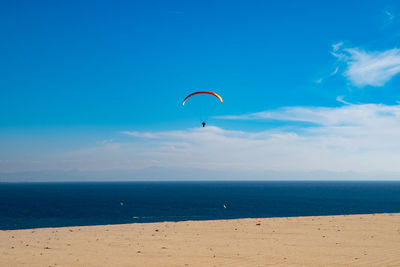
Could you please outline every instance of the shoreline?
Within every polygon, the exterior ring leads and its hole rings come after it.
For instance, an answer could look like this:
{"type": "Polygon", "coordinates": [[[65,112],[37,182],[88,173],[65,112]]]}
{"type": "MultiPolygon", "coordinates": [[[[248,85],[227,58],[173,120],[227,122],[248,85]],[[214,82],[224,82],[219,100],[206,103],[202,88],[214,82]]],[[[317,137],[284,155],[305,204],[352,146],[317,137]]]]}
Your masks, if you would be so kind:
{"type": "Polygon", "coordinates": [[[79,225],[61,226],[55,226],[43,227],[31,228],[9,229],[0,229],[0,231],[11,231],[28,230],[51,229],[73,228],[80,227],[85,227],[108,226],[121,226],[133,224],[145,224],[168,223],[191,222],[204,222],[225,221],[244,220],[248,220],[255,219],[253,220],[274,219],[299,218],[320,217],[342,216],[373,215],[393,215],[400,214],[400,212],[396,212],[392,213],[388,212],[383,212],[381,213],[369,213],[341,214],[319,215],[312,215],[290,216],[266,217],[252,217],[238,218],[216,219],[184,220],[170,221],[166,220],[166,221],[142,222],[130,222],[126,223],[106,224],[79,225]]]}
{"type": "Polygon", "coordinates": [[[207,266],[212,265],[223,266],[262,265],[271,264],[316,266],[329,265],[400,265],[400,213],[380,213],[372,214],[313,216],[234,219],[222,220],[139,223],[108,225],[41,228],[0,231],[0,266],[18,266],[26,264],[30,266],[135,266],[207,266]]]}

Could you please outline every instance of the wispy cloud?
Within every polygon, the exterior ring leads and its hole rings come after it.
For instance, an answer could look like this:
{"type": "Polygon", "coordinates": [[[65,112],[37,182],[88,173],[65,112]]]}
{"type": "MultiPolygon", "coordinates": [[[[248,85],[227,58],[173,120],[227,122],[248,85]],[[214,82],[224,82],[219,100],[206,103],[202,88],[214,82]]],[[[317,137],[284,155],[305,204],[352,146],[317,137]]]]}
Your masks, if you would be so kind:
{"type": "Polygon", "coordinates": [[[390,21],[394,20],[395,17],[393,13],[391,13],[393,12],[389,10],[385,10],[385,14],[390,21]]]}
{"type": "Polygon", "coordinates": [[[105,139],[99,142],[99,143],[103,145],[106,144],[112,143],[113,141],[113,139],[105,139]]]}
{"type": "Polygon", "coordinates": [[[337,52],[343,44],[343,42],[338,42],[340,43],[333,44],[332,47],[333,52],[337,52]]]}
{"type": "Polygon", "coordinates": [[[366,104],[351,105],[351,104],[343,100],[343,98],[339,96],[337,100],[348,105],[340,107],[287,107],[260,112],[236,116],[221,116],[217,118],[224,119],[261,120],[271,120],[288,121],[307,122],[316,124],[322,126],[333,126],[337,127],[344,126],[369,125],[370,128],[374,125],[389,118],[400,123],[400,105],[366,104]]]}
{"type": "Polygon", "coordinates": [[[383,26],[387,26],[395,22],[396,18],[396,14],[395,10],[396,10],[395,6],[387,6],[383,11],[384,24],[386,24],[383,26]]]}
{"type": "Polygon", "coordinates": [[[337,101],[347,105],[351,105],[351,103],[344,100],[344,96],[337,96],[336,99],[337,101]]]}
{"type": "Polygon", "coordinates": [[[375,86],[382,86],[394,76],[400,72],[400,49],[393,49],[381,52],[368,52],[356,49],[347,49],[346,51],[351,55],[348,64],[348,68],[345,73],[345,76],[354,84],[360,87],[368,85],[375,86]]]}
{"type": "Polygon", "coordinates": [[[336,68],[335,66],[335,68],[331,73],[331,75],[334,75],[338,73],[339,69],[338,65],[336,68]]]}
{"type": "MultiPolygon", "coordinates": [[[[346,63],[346,70],[344,71],[344,75],[354,86],[363,87],[368,85],[377,87],[386,85],[384,84],[400,72],[400,49],[393,49],[382,51],[366,51],[358,48],[342,49],[335,47],[334,46],[332,54],[340,61],[346,63]]],[[[334,74],[336,74],[338,69],[335,70],[334,74]]]]}
{"type": "MultiPolygon", "coordinates": [[[[328,78],[337,74],[339,70],[339,66],[335,66],[335,67],[330,73],[326,73],[321,77],[315,80],[315,83],[320,84],[326,81],[328,78]]],[[[343,41],[332,45],[332,50],[331,52],[335,57],[340,58],[343,56],[346,56],[338,52],[343,45],[343,41]]]]}

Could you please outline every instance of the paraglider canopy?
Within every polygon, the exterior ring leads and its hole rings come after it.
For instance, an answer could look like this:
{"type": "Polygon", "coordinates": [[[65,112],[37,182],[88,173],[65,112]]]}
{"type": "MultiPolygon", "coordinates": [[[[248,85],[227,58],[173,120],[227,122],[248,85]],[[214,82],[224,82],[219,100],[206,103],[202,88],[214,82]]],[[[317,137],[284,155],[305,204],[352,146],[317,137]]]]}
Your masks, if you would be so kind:
{"type": "Polygon", "coordinates": [[[182,105],[184,105],[187,100],[191,97],[195,95],[202,94],[207,94],[212,95],[216,97],[220,100],[221,103],[223,103],[223,99],[217,94],[213,92],[209,91],[197,91],[199,92],[195,92],[188,95],[183,101],[182,105]]]}

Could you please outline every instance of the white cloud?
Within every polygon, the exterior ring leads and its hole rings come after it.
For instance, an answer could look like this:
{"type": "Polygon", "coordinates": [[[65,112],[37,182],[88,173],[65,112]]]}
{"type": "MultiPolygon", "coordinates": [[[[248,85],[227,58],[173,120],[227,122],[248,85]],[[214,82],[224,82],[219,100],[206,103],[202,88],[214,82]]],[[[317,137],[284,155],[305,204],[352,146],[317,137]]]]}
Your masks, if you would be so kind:
{"type": "Polygon", "coordinates": [[[323,126],[357,125],[360,124],[373,122],[375,123],[383,120],[387,118],[396,119],[396,122],[400,117],[400,105],[392,105],[394,106],[379,104],[360,104],[358,105],[350,105],[339,107],[287,107],[273,110],[236,116],[223,116],[217,117],[223,119],[241,119],[245,120],[264,119],[286,121],[293,121],[314,123],[323,126]]]}
{"type": "MultiPolygon", "coordinates": [[[[400,171],[400,167],[397,163],[400,159],[399,151],[400,147],[400,105],[393,106],[374,104],[364,104],[360,105],[348,105],[340,107],[292,107],[238,116],[225,117],[232,119],[261,119],[306,122],[313,123],[314,127],[299,127],[293,131],[290,139],[281,139],[272,141],[272,134],[262,141],[270,141],[267,146],[264,142],[265,155],[276,159],[278,154],[279,161],[272,164],[267,160],[265,164],[271,167],[280,167],[291,170],[295,167],[291,164],[296,161],[296,168],[301,169],[316,169],[350,171],[366,171],[381,170],[400,171]]],[[[279,132],[286,137],[289,132],[279,132]]]]}
{"type": "MultiPolygon", "coordinates": [[[[113,138],[113,142],[98,143],[94,146],[62,153],[46,158],[42,157],[38,163],[32,164],[21,162],[0,162],[0,171],[56,170],[109,171],[138,170],[155,167],[170,172],[169,178],[182,169],[187,177],[196,177],[196,170],[207,170],[207,178],[215,174],[215,179],[222,177],[236,177],[248,173],[259,173],[274,171],[279,177],[279,173],[291,172],[292,178],[298,173],[310,172],[322,170],[333,172],[381,173],[385,172],[400,173],[400,105],[366,104],[350,104],[338,96],[338,100],[346,104],[338,107],[288,107],[243,115],[222,117],[226,119],[259,120],[273,120],[282,122],[277,126],[261,131],[249,131],[229,130],[213,126],[173,131],[126,131],[113,138]],[[303,122],[312,124],[305,127],[303,123],[292,122],[303,122]]],[[[153,178],[162,177],[157,174],[153,178]]],[[[245,179],[253,177],[241,177],[245,179]]]]}
{"type": "Polygon", "coordinates": [[[359,87],[363,87],[368,85],[377,87],[382,86],[397,74],[400,72],[400,49],[392,49],[384,51],[366,51],[356,48],[337,50],[334,47],[332,54],[341,61],[347,63],[347,68],[344,73],[345,77],[354,85],[359,87]]]}
{"type": "Polygon", "coordinates": [[[69,152],[58,156],[57,161],[57,168],[100,171],[109,170],[127,170],[154,167],[165,168],[169,170],[192,170],[199,169],[228,174],[262,171],[295,172],[324,170],[331,171],[377,172],[381,171],[400,172],[400,138],[400,105],[362,104],[349,104],[338,107],[290,107],[238,116],[227,116],[226,119],[267,120],[286,121],[290,128],[280,127],[255,132],[228,130],[213,126],[175,131],[158,131],[150,132],[126,131],[123,135],[133,137],[130,141],[118,142],[69,152]],[[308,122],[314,126],[299,126],[289,122],[308,122]]]}
{"type": "Polygon", "coordinates": [[[394,76],[400,72],[400,49],[393,49],[381,52],[367,52],[355,49],[348,49],[346,50],[351,56],[348,62],[348,68],[345,73],[346,77],[355,85],[361,87],[366,85],[377,86],[382,86],[394,76]]]}

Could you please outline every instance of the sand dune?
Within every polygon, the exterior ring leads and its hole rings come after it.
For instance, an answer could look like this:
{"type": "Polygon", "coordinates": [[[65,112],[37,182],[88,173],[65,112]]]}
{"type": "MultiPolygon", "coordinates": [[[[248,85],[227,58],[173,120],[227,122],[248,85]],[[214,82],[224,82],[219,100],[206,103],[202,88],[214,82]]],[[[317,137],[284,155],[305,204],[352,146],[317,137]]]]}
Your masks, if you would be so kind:
{"type": "Polygon", "coordinates": [[[269,265],[280,266],[298,265],[309,266],[346,266],[350,265],[363,266],[400,266],[400,214],[373,214],[369,215],[356,215],[280,218],[225,220],[221,221],[197,221],[95,226],[33,229],[24,230],[0,231],[0,266],[171,266],[265,266],[269,265]]]}

